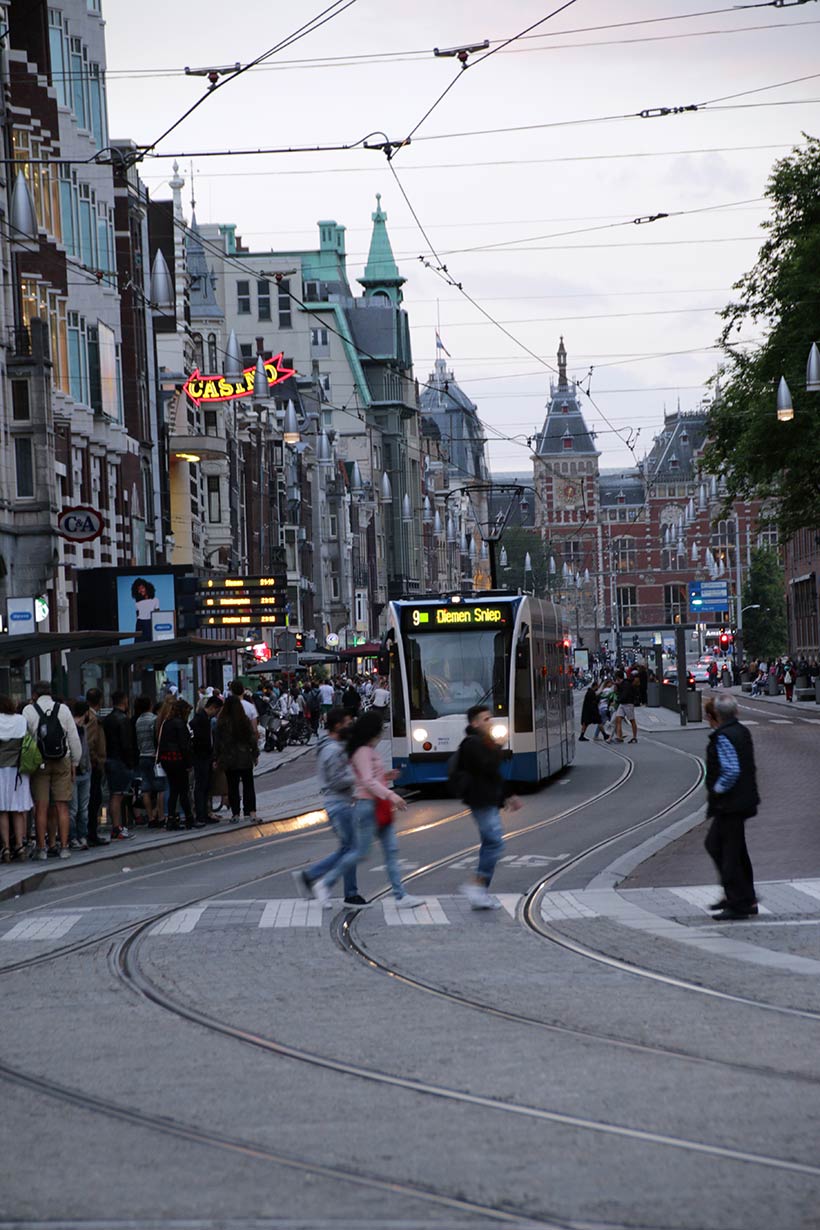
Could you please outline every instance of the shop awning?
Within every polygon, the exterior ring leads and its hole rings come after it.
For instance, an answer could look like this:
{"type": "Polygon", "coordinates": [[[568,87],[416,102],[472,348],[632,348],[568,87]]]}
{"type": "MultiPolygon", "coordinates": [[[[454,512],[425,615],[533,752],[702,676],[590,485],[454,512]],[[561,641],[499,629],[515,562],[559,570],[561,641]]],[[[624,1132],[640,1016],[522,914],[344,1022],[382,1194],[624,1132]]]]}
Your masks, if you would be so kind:
{"type": "Polygon", "coordinates": [[[118,647],[118,643],[125,638],[133,636],[133,632],[98,631],[90,630],[64,633],[54,632],[33,633],[17,635],[0,635],[0,662],[26,660],[56,652],[75,650],[86,650],[108,647],[118,647]]]}
{"type": "Polygon", "coordinates": [[[339,652],[340,657],[348,660],[363,657],[377,657],[382,651],[382,645],[378,642],[371,642],[352,648],[344,649],[339,652]]]}

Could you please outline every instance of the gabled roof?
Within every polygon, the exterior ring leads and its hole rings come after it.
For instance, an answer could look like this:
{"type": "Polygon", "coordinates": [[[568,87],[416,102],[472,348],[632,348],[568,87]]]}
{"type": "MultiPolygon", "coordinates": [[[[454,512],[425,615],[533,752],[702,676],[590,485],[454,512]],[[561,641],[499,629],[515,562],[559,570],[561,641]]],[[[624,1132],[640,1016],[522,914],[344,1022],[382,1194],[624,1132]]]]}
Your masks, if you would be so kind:
{"type": "Polygon", "coordinates": [[[703,410],[684,414],[679,411],[665,418],[663,429],[655,439],[653,446],[645,460],[644,466],[647,476],[673,482],[676,478],[690,482],[697,477],[698,458],[705,442],[707,431],[707,414],[703,410]]]}
{"type": "Polygon", "coordinates": [[[576,382],[567,380],[566,369],[566,350],[561,336],[557,357],[559,374],[558,383],[550,385],[550,400],[547,407],[547,415],[543,427],[536,440],[535,451],[537,455],[598,455],[593,436],[587,427],[578,400],[576,382]],[[567,444],[567,440],[571,441],[571,447],[567,444]]]}
{"type": "Polygon", "coordinates": [[[207,263],[205,249],[200,235],[195,212],[193,212],[189,231],[186,236],[186,253],[187,267],[190,281],[189,298],[191,316],[196,319],[220,319],[224,317],[224,313],[216,298],[214,282],[215,278],[207,263]]]}

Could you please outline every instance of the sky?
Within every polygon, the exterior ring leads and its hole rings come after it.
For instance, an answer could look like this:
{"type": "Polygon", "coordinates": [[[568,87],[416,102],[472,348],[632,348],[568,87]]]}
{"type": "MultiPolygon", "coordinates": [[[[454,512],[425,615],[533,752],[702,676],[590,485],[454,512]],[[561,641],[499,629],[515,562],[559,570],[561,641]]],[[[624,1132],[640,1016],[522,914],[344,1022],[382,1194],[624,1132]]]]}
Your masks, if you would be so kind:
{"type": "MultiPolygon", "coordinates": [[[[346,224],[350,280],[362,274],[377,191],[381,193],[410,316],[416,377],[424,380],[433,367],[436,321],[458,382],[480,408],[493,472],[531,469],[527,439],[542,425],[559,337],[564,335],[570,373],[592,391],[582,407],[606,467],[628,466],[648,451],[667,411],[698,409],[717,366],[718,311],[731,297],[733,284],[755,261],[768,208],[763,195],[772,164],[820,126],[820,3],[735,7],[719,0],[575,0],[544,22],[561,1],[413,0],[412,4],[340,0],[323,26],[220,89],[157,146],[140,171],[152,195],[167,196],[174,155],[187,181],[193,173],[199,223],[234,223],[249,249],[317,247],[319,218],[346,224]],[[220,150],[340,144],[404,139],[452,81],[452,87],[390,163],[378,149],[220,157],[220,150]],[[539,21],[537,28],[464,71],[432,50],[511,38],[539,21]],[[693,105],[699,110],[641,118],[642,110],[693,105]]],[[[150,145],[205,92],[206,82],[182,69],[247,63],[324,10],[322,2],[235,0],[233,28],[224,3],[105,0],[110,135],[150,145]]]]}

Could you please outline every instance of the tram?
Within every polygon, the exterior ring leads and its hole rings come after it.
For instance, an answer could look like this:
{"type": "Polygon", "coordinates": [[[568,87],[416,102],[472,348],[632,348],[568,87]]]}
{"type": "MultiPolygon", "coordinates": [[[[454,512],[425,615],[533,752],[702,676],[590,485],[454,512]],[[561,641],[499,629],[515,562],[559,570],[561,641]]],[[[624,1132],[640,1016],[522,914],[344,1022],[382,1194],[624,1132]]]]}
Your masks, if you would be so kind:
{"type": "Polygon", "coordinates": [[[493,714],[492,736],[507,750],[503,772],[510,781],[538,784],[571,762],[574,755],[573,693],[568,639],[561,609],[552,603],[524,595],[491,592],[473,596],[425,597],[393,601],[389,608],[389,629],[385,640],[390,654],[393,765],[400,785],[444,783],[448,775],[448,761],[463,739],[467,709],[476,704],[486,704],[493,714]]]}

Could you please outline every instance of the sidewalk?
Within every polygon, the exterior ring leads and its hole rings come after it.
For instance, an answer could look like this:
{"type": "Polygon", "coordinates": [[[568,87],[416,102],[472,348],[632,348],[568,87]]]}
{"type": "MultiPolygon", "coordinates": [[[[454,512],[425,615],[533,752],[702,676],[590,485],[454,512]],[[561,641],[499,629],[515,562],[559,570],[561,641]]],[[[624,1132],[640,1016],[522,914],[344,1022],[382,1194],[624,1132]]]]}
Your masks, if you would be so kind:
{"type": "MultiPolygon", "coordinates": [[[[742,687],[731,687],[730,691],[735,696],[754,705],[760,704],[783,707],[792,710],[805,710],[811,713],[817,711],[819,707],[816,700],[806,701],[795,701],[789,702],[784,694],[776,696],[766,694],[756,697],[747,692],[743,692],[742,687]]],[[[715,689],[716,693],[721,689],[715,689]]]]}
{"type": "MultiPolygon", "coordinates": [[[[0,901],[42,887],[47,880],[52,886],[57,876],[64,882],[83,880],[94,874],[108,874],[121,868],[139,866],[192,852],[270,835],[279,829],[271,829],[267,826],[288,823],[301,829],[323,825],[326,821],[321,794],[313,776],[279,787],[267,782],[280,769],[315,751],[317,743],[313,740],[306,746],[287,747],[282,753],[261,753],[254,773],[258,793],[256,821],[243,820],[233,825],[226,817],[221,823],[190,831],[172,832],[140,826],[132,830],[133,836],[126,840],[109,843],[84,851],[72,851],[68,860],[53,858],[45,862],[27,860],[22,862],[0,865],[0,901]]],[[[100,830],[105,833],[108,827],[103,825],[100,830]]]]}

